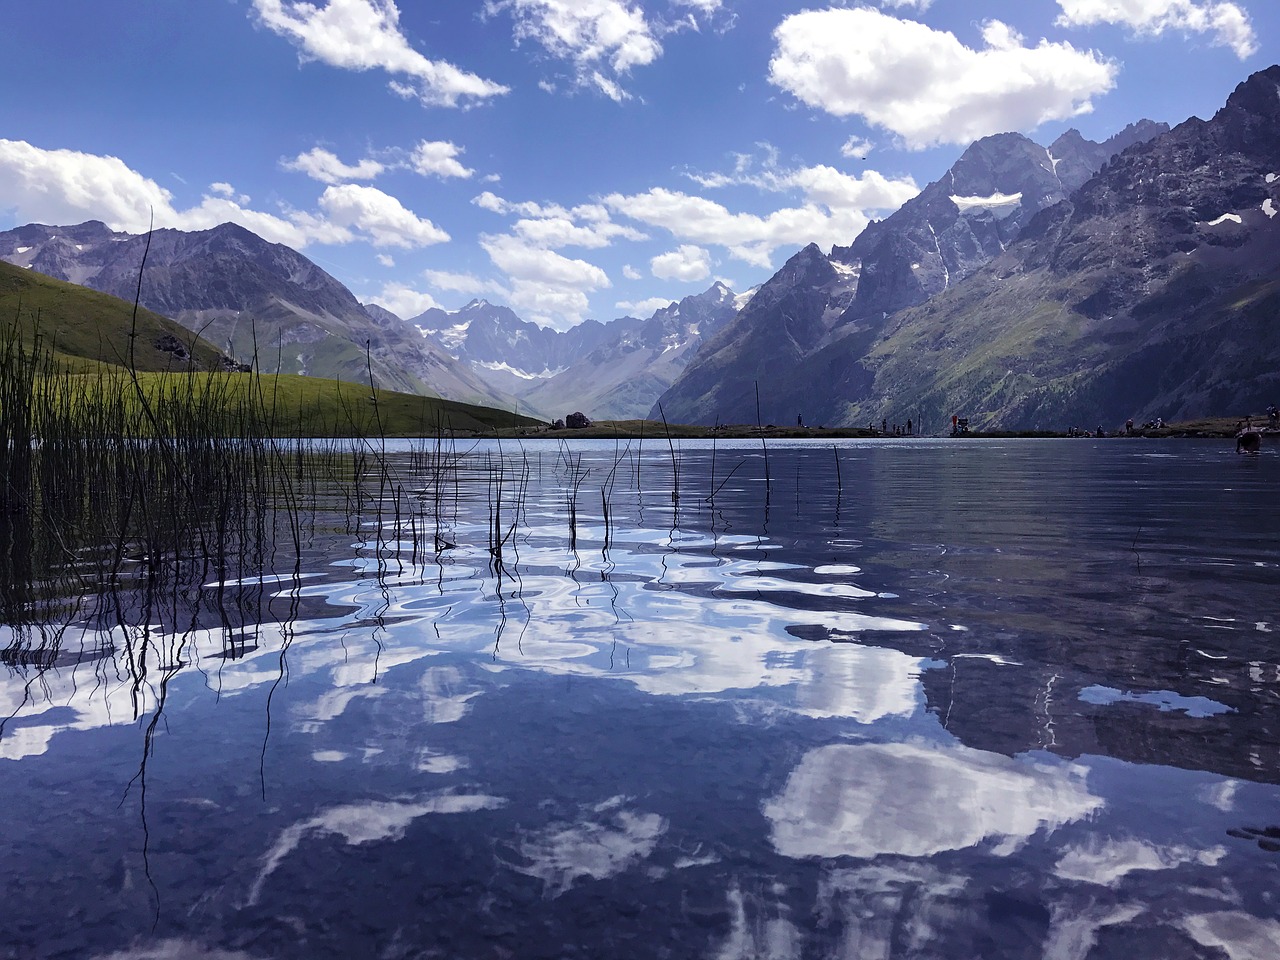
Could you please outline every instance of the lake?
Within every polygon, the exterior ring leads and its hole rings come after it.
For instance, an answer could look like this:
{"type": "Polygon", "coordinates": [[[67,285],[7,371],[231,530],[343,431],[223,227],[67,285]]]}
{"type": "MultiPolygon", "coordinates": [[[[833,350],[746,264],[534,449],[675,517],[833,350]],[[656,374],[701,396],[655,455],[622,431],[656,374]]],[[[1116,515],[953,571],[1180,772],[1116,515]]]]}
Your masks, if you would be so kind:
{"type": "MultiPolygon", "coordinates": [[[[387,442],[378,474],[312,485],[286,547],[217,582],[166,578],[159,598],[153,557],[110,618],[70,615],[51,627],[58,655],[39,666],[15,656],[0,664],[0,958],[860,958],[1273,958],[1280,947],[1280,454],[1238,457],[1229,441],[891,439],[829,442],[457,442],[446,459],[417,444],[387,442]]],[[[0,648],[18,644],[18,630],[0,626],[0,648]]]]}

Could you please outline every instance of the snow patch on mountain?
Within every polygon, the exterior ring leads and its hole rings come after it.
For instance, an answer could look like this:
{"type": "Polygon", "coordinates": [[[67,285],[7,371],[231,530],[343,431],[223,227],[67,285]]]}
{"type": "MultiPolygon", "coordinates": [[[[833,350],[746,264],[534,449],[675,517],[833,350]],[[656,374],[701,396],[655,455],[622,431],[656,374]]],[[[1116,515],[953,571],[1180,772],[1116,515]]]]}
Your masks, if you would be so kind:
{"type": "Polygon", "coordinates": [[[989,196],[984,197],[951,195],[950,198],[962,214],[990,212],[997,218],[1002,219],[1016,213],[1021,206],[1022,198],[1022,193],[1004,194],[998,192],[989,196]]]}
{"type": "Polygon", "coordinates": [[[504,362],[488,361],[473,361],[474,366],[490,371],[506,373],[523,380],[546,380],[563,372],[565,368],[555,369],[545,369],[540,372],[531,372],[520,369],[504,362]]]}

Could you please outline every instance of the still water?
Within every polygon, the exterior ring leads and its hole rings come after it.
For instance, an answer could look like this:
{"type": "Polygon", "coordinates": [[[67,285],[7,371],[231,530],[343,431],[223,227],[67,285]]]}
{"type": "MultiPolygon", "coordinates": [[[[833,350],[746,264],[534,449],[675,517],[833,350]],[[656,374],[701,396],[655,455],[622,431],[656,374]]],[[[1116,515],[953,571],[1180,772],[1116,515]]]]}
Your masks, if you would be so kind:
{"type": "Polygon", "coordinates": [[[1228,958],[1280,957],[1280,453],[1239,458],[1226,441],[914,441],[681,444],[485,444],[463,450],[447,481],[405,446],[386,453],[391,475],[423,507],[418,515],[367,509],[352,528],[350,491],[318,488],[298,568],[286,556],[264,576],[197,586],[256,616],[67,629],[54,667],[0,666],[0,957],[393,958],[1228,958]]]}

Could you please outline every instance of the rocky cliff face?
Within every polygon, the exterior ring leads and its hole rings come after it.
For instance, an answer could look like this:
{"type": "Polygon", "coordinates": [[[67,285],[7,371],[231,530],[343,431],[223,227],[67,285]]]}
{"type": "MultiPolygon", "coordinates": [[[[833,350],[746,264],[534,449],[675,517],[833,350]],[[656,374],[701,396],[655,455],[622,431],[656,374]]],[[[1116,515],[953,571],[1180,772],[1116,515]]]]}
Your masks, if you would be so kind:
{"type": "Polygon", "coordinates": [[[799,366],[794,384],[831,372],[834,390],[813,400],[832,423],[916,419],[937,430],[955,413],[981,426],[1019,428],[1114,427],[1131,416],[1136,420],[1257,412],[1280,396],[1280,326],[1280,150],[1280,71],[1280,65],[1249,77],[1209,122],[1192,118],[1160,137],[1134,146],[1112,159],[1066,201],[1038,213],[1007,251],[967,279],[926,303],[895,314],[870,346],[845,339],[814,353],[799,366]]]}
{"type": "Polygon", "coordinates": [[[846,355],[868,350],[880,338],[888,318],[954,288],[1006,251],[1038,213],[1063,201],[1086,167],[1100,165],[1116,150],[1168,129],[1144,120],[1103,144],[1093,144],[1071,130],[1047,149],[1016,133],[995,135],[973,143],[947,173],[883,221],[873,222],[847,247],[835,247],[826,258],[815,247],[802,252],[761,289],[774,292],[751,303],[732,324],[733,334],[708,345],[661,400],[671,420],[749,422],[755,420],[755,386],[759,383],[762,419],[790,423],[799,412],[809,420],[854,422],[843,405],[823,402],[821,392],[837,383],[855,394],[869,386],[869,375],[861,367],[842,362],[830,368],[801,373],[800,363],[842,341],[846,355]],[[821,257],[840,280],[836,283],[815,263],[821,257]],[[811,296],[795,284],[815,283],[811,296]]]}
{"type": "Polygon", "coordinates": [[[97,221],[71,226],[28,225],[0,234],[0,259],[129,300],[134,298],[142,268],[141,305],[176,320],[245,362],[256,357],[259,369],[365,381],[371,365],[378,386],[414,392],[432,392],[460,400],[494,402],[492,391],[441,351],[433,350],[407,325],[373,317],[341,283],[302,255],[231,223],[204,231],[157,230],[149,237],[116,233],[97,221]]]}
{"type": "Polygon", "coordinates": [[[777,274],[759,289],[729,324],[699,350],[684,371],[654,406],[650,416],[664,416],[672,422],[715,423],[747,423],[756,421],[757,395],[761,401],[760,416],[765,421],[785,423],[795,419],[796,410],[786,411],[776,400],[778,386],[803,359],[826,341],[839,318],[847,311],[858,286],[858,272],[841,261],[826,256],[813,243],[792,257],[777,274]]]}

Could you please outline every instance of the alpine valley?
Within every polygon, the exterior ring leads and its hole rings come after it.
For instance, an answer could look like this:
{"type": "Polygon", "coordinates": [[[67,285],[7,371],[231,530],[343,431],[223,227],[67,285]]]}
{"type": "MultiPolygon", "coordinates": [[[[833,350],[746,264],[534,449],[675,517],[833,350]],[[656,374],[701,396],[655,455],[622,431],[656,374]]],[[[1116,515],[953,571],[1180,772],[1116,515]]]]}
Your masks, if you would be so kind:
{"type": "Polygon", "coordinates": [[[1049,429],[1256,412],[1280,396],[1280,221],[1280,65],[1249,76],[1210,120],[1189,119],[1174,128],[1144,120],[1097,144],[1070,130],[1045,147],[1015,132],[989,136],[970,145],[947,172],[890,216],[828,252],[808,245],[759,288],[740,295],[719,283],[642,319],[590,320],[564,333],[526,322],[508,308],[476,299],[457,311],[434,309],[407,320],[365,303],[303,255],[229,223],[200,233],[157,229],[149,237],[119,233],[96,221],[70,226],[26,225],[0,234],[0,260],[132,301],[142,267],[141,305],[198,333],[236,360],[269,370],[359,381],[502,407],[551,420],[578,410],[597,420],[655,416],[686,423],[794,422],[846,427],[914,420],[927,433],[943,432],[956,414],[982,429],[1049,429]]]}

